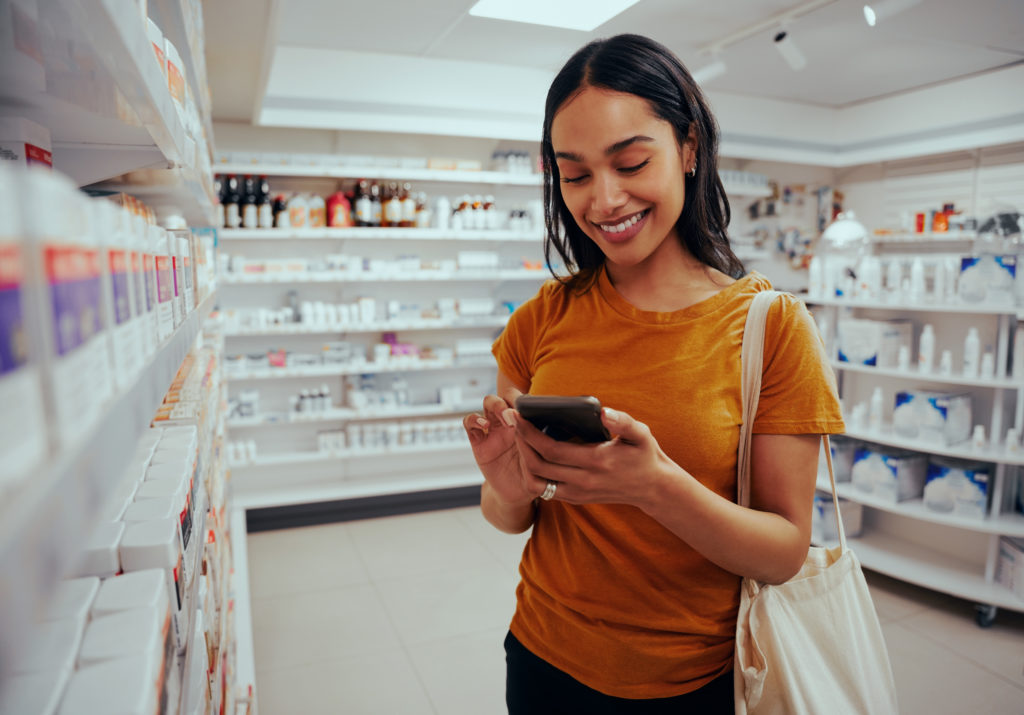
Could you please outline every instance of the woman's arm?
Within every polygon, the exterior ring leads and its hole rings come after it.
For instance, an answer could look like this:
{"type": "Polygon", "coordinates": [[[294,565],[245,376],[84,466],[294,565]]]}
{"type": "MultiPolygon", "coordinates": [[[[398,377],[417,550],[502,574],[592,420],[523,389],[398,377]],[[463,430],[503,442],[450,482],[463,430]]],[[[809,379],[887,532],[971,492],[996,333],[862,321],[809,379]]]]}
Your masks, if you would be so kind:
{"type": "Polygon", "coordinates": [[[605,408],[604,422],[616,438],[598,445],[578,445],[553,441],[526,421],[518,417],[516,439],[525,468],[534,475],[559,482],[555,498],[572,503],[626,503],[640,508],[715,564],[731,572],[770,583],[782,583],[797,573],[807,554],[820,439],[818,435],[754,435],[752,442],[752,497],[749,509],[710,490],[662,452],[647,426],[624,413],[605,408]]]}

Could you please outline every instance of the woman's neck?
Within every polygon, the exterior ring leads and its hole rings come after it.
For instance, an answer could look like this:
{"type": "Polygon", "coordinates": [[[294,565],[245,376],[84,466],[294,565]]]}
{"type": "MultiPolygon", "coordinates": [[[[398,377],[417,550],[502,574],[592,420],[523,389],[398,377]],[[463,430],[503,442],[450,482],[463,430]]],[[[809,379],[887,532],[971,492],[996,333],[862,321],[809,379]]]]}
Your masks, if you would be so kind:
{"type": "Polygon", "coordinates": [[[707,299],[735,281],[732,278],[697,260],[684,248],[676,242],[678,250],[660,251],[639,264],[628,266],[617,265],[611,262],[605,264],[610,281],[620,295],[632,305],[641,310],[659,312],[670,312],[683,309],[707,299]]]}

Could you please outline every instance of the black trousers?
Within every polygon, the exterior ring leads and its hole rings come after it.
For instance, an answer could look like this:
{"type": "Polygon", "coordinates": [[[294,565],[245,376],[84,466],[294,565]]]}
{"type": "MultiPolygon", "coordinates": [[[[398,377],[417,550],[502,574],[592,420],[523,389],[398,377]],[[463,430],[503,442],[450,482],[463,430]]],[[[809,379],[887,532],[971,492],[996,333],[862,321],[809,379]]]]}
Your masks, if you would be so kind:
{"type": "Polygon", "coordinates": [[[687,715],[734,715],[733,672],[729,671],[694,692],[668,698],[644,699],[629,699],[610,696],[590,688],[540,658],[527,649],[509,632],[504,642],[507,665],[506,700],[509,715],[687,715]]]}

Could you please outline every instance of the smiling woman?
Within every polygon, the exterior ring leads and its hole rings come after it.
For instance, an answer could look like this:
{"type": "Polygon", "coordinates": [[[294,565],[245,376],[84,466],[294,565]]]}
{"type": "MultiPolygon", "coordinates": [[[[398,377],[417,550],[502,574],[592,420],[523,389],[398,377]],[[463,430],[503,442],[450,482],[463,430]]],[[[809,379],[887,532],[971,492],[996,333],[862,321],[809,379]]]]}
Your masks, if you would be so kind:
{"type": "Polygon", "coordinates": [[[803,304],[789,295],[775,301],[767,319],[762,390],[753,426],[750,508],[736,504],[737,449],[742,418],[740,356],[746,314],[755,295],[772,287],[763,276],[745,273],[727,241],[729,208],[717,170],[715,122],[688,72],[669,50],[646,38],[628,34],[590,43],[569,60],[549,89],[543,130],[547,253],[560,255],[571,272],[550,282],[514,313],[492,348],[499,366],[497,392],[463,422],[485,482],[481,494],[482,513],[496,528],[511,532],[533,531],[522,556],[516,611],[505,643],[507,658],[506,700],[511,715],[554,713],[727,713],[733,711],[732,659],[741,577],[779,584],[793,576],[807,554],[820,434],[843,431],[834,380],[813,321],[803,304]],[[518,395],[592,395],[605,406],[601,419],[612,439],[588,444],[555,441],[511,409],[518,395]]]}

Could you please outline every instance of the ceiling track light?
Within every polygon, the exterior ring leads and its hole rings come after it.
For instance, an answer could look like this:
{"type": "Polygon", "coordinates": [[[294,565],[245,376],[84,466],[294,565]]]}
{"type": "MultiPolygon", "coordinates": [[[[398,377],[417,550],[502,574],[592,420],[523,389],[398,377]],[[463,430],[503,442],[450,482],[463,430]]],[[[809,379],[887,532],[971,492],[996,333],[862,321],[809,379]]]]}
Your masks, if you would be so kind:
{"type": "Polygon", "coordinates": [[[881,0],[880,2],[864,5],[863,10],[866,23],[873,28],[880,21],[893,16],[921,3],[922,0],[881,0]]]}
{"type": "Polygon", "coordinates": [[[774,37],[773,44],[793,71],[799,71],[805,68],[807,64],[806,58],[789,36],[788,32],[784,30],[780,30],[774,37]]]}

